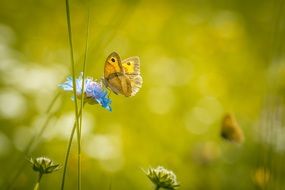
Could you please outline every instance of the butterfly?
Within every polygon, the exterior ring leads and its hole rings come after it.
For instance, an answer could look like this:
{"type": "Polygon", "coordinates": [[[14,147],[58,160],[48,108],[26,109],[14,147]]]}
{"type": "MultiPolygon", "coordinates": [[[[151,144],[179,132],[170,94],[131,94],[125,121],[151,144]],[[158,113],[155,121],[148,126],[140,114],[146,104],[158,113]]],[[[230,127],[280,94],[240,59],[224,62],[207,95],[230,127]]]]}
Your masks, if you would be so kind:
{"type": "Polygon", "coordinates": [[[121,61],[121,59],[118,53],[114,52],[107,57],[107,58],[105,62],[104,72],[103,83],[107,88],[111,89],[114,93],[118,95],[119,94],[123,95],[127,97],[133,96],[139,91],[142,86],[143,80],[140,74],[140,62],[139,57],[135,56],[136,57],[130,57],[126,59],[121,61]]]}
{"type": "Polygon", "coordinates": [[[221,135],[223,138],[232,142],[240,144],[241,143],[244,141],[244,135],[242,130],[236,120],[236,119],[233,114],[227,113],[224,117],[222,121],[221,134],[221,135]]]}

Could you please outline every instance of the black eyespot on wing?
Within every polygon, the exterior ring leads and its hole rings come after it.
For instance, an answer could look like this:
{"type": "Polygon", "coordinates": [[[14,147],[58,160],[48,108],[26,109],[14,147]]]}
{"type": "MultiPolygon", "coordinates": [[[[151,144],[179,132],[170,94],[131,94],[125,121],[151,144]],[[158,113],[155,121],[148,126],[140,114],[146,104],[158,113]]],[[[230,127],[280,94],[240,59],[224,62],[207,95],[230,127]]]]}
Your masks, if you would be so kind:
{"type": "Polygon", "coordinates": [[[131,65],[131,63],[129,62],[127,62],[127,65],[131,65]]]}
{"type": "Polygon", "coordinates": [[[115,62],[115,59],[113,58],[110,59],[112,60],[110,61],[115,62]]]}

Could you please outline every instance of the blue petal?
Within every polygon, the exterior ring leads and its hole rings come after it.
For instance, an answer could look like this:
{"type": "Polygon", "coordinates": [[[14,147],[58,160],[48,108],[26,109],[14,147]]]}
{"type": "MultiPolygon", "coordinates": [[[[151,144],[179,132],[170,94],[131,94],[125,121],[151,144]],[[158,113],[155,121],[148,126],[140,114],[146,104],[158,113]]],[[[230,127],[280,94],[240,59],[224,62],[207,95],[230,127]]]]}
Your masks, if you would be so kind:
{"type": "Polygon", "coordinates": [[[59,87],[66,91],[72,91],[73,89],[72,81],[67,81],[63,83],[58,85],[59,87]]]}
{"type": "Polygon", "coordinates": [[[106,109],[110,111],[112,111],[112,109],[110,105],[112,101],[105,95],[103,97],[96,99],[99,104],[106,109]]]}

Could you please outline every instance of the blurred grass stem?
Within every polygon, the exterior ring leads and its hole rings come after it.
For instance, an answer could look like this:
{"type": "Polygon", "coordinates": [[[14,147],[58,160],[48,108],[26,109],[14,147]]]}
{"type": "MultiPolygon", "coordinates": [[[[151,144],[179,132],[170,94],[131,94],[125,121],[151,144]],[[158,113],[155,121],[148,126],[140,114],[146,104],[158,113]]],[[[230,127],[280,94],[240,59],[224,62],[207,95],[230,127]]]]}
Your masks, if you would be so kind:
{"type": "Polygon", "coordinates": [[[43,174],[41,173],[40,172],[38,178],[37,182],[34,187],[34,190],[39,190],[39,186],[40,182],[41,179],[43,174]]]}
{"type": "MultiPolygon", "coordinates": [[[[57,114],[58,111],[54,113],[50,114],[52,109],[54,106],[59,97],[60,93],[58,92],[52,100],[47,109],[45,112],[46,116],[47,114],[48,116],[43,123],[40,128],[39,132],[34,135],[29,142],[26,147],[23,153],[23,155],[28,155],[29,155],[34,148],[37,141],[42,135],[46,130],[49,125],[50,120],[53,116],[57,114]]],[[[26,165],[26,161],[22,160],[22,154],[21,156],[19,156],[15,163],[21,163],[21,165],[17,168],[19,168],[11,178],[13,179],[9,180],[8,181],[7,190],[12,189],[13,185],[20,175],[24,169],[25,165],[26,165]]]]}

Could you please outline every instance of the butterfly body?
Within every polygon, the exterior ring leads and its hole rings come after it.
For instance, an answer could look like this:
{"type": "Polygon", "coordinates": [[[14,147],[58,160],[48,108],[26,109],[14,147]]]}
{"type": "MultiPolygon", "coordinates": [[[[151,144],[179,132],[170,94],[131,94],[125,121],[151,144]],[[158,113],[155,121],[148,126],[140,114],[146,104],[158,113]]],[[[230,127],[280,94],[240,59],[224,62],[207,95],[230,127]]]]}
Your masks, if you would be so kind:
{"type": "Polygon", "coordinates": [[[126,96],[126,97],[133,96],[138,92],[142,85],[142,78],[140,74],[140,65],[139,58],[137,57],[131,57],[121,61],[120,57],[116,52],[112,52],[107,58],[105,63],[104,74],[103,82],[105,86],[111,90],[116,94],[120,94],[126,96]]]}

